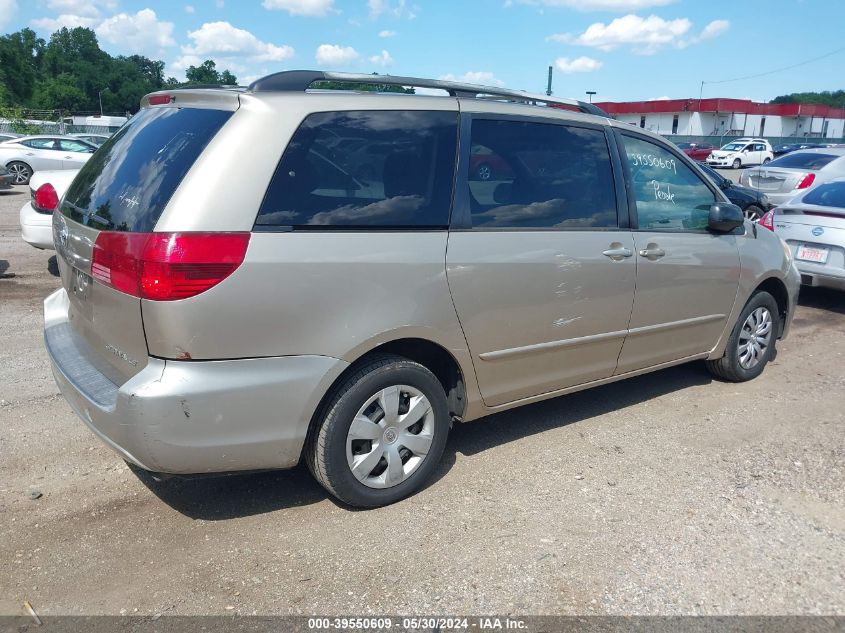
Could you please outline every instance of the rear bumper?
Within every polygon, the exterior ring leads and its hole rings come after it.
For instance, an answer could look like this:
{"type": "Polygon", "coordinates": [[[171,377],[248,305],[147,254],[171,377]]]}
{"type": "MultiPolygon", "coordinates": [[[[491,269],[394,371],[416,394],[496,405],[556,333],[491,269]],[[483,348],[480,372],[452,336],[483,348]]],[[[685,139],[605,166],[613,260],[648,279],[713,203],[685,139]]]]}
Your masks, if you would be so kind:
{"type": "Polygon", "coordinates": [[[845,291],[845,273],[837,274],[830,271],[820,271],[811,269],[816,267],[807,266],[806,269],[798,268],[801,275],[801,281],[802,285],[814,287],[822,287],[845,291]]]}
{"type": "Polygon", "coordinates": [[[59,389],[74,411],[99,438],[129,461],[145,469],[165,473],[184,474],[292,467],[298,463],[310,420],[323,394],[348,364],[340,360],[323,356],[302,356],[212,361],[176,361],[151,358],[143,369],[122,385],[114,384],[85,359],[85,347],[67,321],[67,296],[63,288],[45,299],[45,342],[59,389]]]}
{"type": "Polygon", "coordinates": [[[52,230],[52,215],[39,213],[33,209],[31,203],[28,202],[21,208],[20,213],[21,236],[24,241],[37,248],[50,250],[54,249],[52,230]]]}

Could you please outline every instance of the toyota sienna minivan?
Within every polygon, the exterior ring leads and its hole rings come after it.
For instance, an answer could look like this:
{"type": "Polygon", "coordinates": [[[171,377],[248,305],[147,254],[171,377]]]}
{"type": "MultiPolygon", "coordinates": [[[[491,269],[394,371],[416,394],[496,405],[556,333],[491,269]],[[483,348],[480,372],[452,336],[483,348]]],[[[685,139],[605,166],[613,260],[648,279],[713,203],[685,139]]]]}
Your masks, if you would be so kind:
{"type": "Polygon", "coordinates": [[[89,428],[130,463],[156,473],[186,474],[291,468],[304,459],[315,477],[332,495],[353,506],[370,507],[392,503],[423,487],[437,467],[452,424],[697,359],[723,380],[744,381],[759,376],[790,326],[800,282],[789,251],[773,232],[757,229],[683,153],[657,135],[618,123],[590,104],[490,87],[403,77],[379,77],[379,83],[440,89],[444,96],[362,93],[321,89],[320,81],[371,82],[370,76],[293,70],[270,75],[245,88],[171,90],[147,95],[140,111],[96,152],[68,188],[52,221],[63,287],[45,300],[45,342],[60,391],[89,428]],[[469,169],[478,153],[499,167],[482,179],[469,169]]]}

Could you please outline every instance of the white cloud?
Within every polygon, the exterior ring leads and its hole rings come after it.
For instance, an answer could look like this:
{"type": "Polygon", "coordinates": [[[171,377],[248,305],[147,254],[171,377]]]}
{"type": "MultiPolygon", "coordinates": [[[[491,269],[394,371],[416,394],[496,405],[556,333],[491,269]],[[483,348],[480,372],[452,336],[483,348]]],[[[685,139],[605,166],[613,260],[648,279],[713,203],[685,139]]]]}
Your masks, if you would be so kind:
{"type": "Polygon", "coordinates": [[[381,66],[387,66],[392,65],[394,61],[391,55],[386,50],[382,50],[380,54],[369,57],[369,61],[374,64],[381,66]]]}
{"type": "Polygon", "coordinates": [[[408,7],[405,0],[397,0],[395,3],[391,0],[368,0],[369,13],[371,18],[377,18],[383,15],[398,18],[406,17],[408,19],[415,19],[421,8],[416,5],[408,7]]]}
{"type": "Polygon", "coordinates": [[[47,8],[52,11],[61,14],[94,17],[100,16],[100,9],[113,10],[117,9],[117,2],[114,0],[47,0],[47,8]]]}
{"type": "Polygon", "coordinates": [[[648,99],[648,101],[666,101],[670,100],[670,96],[659,96],[661,97],[657,97],[648,99]]]}
{"type": "Polygon", "coordinates": [[[607,52],[621,46],[630,46],[635,54],[650,55],[667,46],[681,48],[721,34],[730,24],[725,20],[716,20],[707,25],[700,35],[691,37],[692,22],[686,18],[667,20],[654,15],[644,18],[634,14],[631,14],[615,19],[609,23],[595,22],[579,35],[565,33],[552,35],[548,39],[559,42],[593,47],[607,52]]]}
{"type": "Polygon", "coordinates": [[[470,71],[460,75],[448,74],[440,76],[441,80],[482,85],[494,86],[499,87],[504,86],[504,82],[496,78],[494,73],[486,71],[470,71]]]}
{"type": "Polygon", "coordinates": [[[156,12],[148,8],[139,11],[133,15],[122,13],[113,16],[103,21],[95,30],[100,39],[128,52],[142,54],[155,57],[161,56],[163,49],[176,45],[172,35],[174,27],[173,23],[158,20],[156,12]]]}
{"type": "Polygon", "coordinates": [[[396,31],[388,30],[383,30],[378,33],[378,37],[383,38],[391,38],[397,35],[396,31]]]}
{"type": "Polygon", "coordinates": [[[0,0],[0,29],[3,29],[12,19],[18,8],[16,0],[0,0]]]}
{"type": "Polygon", "coordinates": [[[700,41],[714,38],[726,31],[730,26],[730,21],[719,19],[711,22],[706,26],[696,40],[700,41]]]}
{"type": "Polygon", "coordinates": [[[538,5],[557,8],[557,7],[568,8],[584,11],[634,11],[652,7],[670,5],[678,0],[516,0],[523,4],[538,5]]]}
{"type": "Polygon", "coordinates": [[[204,23],[200,29],[188,33],[188,38],[192,40],[192,44],[181,48],[183,55],[210,58],[225,58],[229,57],[242,58],[257,62],[272,61],[283,61],[292,57],[295,53],[294,49],[287,45],[279,46],[261,41],[249,31],[235,27],[228,22],[221,22],[204,23]]]}
{"type": "Polygon", "coordinates": [[[184,11],[189,14],[194,14],[195,12],[195,8],[191,5],[185,5],[184,7],[184,11]]]}
{"type": "Polygon", "coordinates": [[[272,10],[282,10],[286,11],[292,15],[315,17],[322,17],[334,12],[334,0],[263,0],[262,5],[265,9],[272,10]]]}
{"type": "Polygon", "coordinates": [[[30,22],[30,25],[38,29],[52,33],[65,27],[70,29],[78,27],[84,27],[91,28],[97,25],[101,20],[96,17],[89,17],[72,14],[63,14],[55,18],[45,18],[35,19],[30,22]]]}
{"type": "Polygon", "coordinates": [[[586,56],[573,59],[565,57],[558,58],[555,62],[556,68],[561,72],[566,74],[592,72],[598,70],[603,66],[603,62],[586,56]]]}
{"type": "Polygon", "coordinates": [[[329,44],[322,44],[316,49],[315,59],[319,65],[345,65],[356,61],[359,57],[359,53],[352,47],[329,44]]]}

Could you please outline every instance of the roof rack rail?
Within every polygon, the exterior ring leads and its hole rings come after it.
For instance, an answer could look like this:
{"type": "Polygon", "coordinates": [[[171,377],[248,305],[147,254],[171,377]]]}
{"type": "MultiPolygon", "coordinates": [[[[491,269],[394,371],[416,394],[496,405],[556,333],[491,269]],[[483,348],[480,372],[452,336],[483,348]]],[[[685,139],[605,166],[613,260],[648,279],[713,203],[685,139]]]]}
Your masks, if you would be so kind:
{"type": "Polygon", "coordinates": [[[581,112],[606,117],[608,114],[593,104],[567,98],[555,97],[496,87],[441,80],[399,76],[300,70],[277,72],[256,80],[249,86],[249,90],[255,92],[305,92],[312,84],[322,81],[331,81],[347,83],[361,83],[404,86],[444,90],[452,97],[476,98],[480,97],[497,98],[523,103],[532,104],[562,105],[574,108],[581,112]]]}

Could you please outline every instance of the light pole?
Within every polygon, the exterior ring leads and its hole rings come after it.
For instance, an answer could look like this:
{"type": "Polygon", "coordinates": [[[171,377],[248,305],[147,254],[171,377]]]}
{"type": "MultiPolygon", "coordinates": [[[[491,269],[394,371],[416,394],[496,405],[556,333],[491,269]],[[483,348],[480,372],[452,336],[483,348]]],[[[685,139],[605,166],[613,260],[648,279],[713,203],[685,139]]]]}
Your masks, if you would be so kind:
{"type": "Polygon", "coordinates": [[[589,103],[592,103],[592,96],[596,94],[596,91],[586,91],[586,93],[589,97],[589,103]]]}
{"type": "Polygon", "coordinates": [[[102,97],[101,93],[103,92],[100,90],[98,90],[99,107],[100,111],[100,117],[104,116],[103,115],[102,97]]]}

